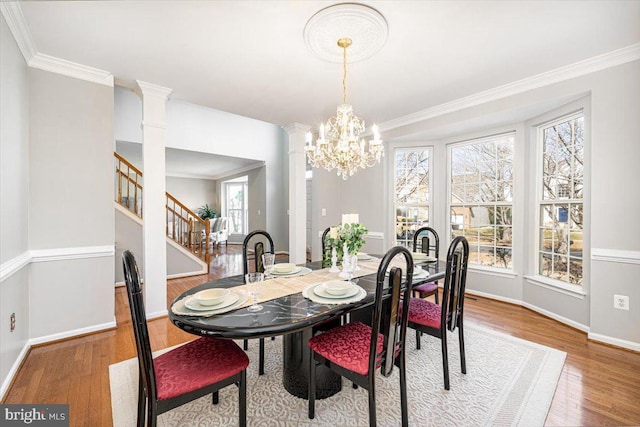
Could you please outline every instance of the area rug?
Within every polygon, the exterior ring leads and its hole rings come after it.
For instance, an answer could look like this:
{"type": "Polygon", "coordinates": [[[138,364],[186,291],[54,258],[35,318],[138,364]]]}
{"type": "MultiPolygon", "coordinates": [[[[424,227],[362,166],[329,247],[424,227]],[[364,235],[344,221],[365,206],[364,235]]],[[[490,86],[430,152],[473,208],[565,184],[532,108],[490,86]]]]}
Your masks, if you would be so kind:
{"type": "MultiPolygon", "coordinates": [[[[407,368],[409,423],[413,426],[542,426],[546,418],[566,356],[564,352],[468,324],[465,329],[465,339],[467,359],[467,375],[461,374],[457,337],[457,333],[449,336],[449,359],[451,391],[444,390],[440,341],[425,335],[422,339],[422,350],[415,350],[415,333],[411,329],[408,334],[407,368]]],[[[256,341],[250,341],[249,352],[250,363],[247,373],[247,406],[249,426],[279,426],[288,427],[329,426],[368,426],[368,392],[362,388],[352,389],[350,381],[343,379],[343,390],[330,398],[316,401],[316,419],[309,420],[307,416],[307,401],[290,395],[282,386],[282,341],[266,340],[265,375],[257,376],[258,346],[256,341]]],[[[209,395],[159,416],[159,426],[232,426],[238,424],[238,387],[230,386],[220,391],[220,403],[213,406],[209,395]]],[[[109,366],[109,372],[114,427],[134,426],[136,421],[137,377],[137,359],[132,359],[109,366]]],[[[378,426],[400,426],[399,379],[396,368],[390,377],[376,376],[376,399],[378,426]]]]}

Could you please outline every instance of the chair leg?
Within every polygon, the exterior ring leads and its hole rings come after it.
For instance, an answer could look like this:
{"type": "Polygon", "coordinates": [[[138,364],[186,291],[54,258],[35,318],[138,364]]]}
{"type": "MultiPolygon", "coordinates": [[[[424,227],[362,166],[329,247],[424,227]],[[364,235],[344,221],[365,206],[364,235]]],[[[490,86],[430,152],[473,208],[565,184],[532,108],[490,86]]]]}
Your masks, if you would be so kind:
{"type": "Polygon", "coordinates": [[[401,407],[402,427],[408,427],[408,403],[406,381],[406,366],[404,354],[400,358],[400,385],[401,403],[401,407]]]}
{"type": "Polygon", "coordinates": [[[216,391],[212,393],[212,404],[216,405],[217,404],[219,403],[219,393],[220,392],[216,391]]]}
{"type": "Polygon", "coordinates": [[[416,349],[419,350],[421,349],[421,332],[417,330],[416,331],[416,349]]]}
{"type": "Polygon", "coordinates": [[[243,341],[243,348],[245,351],[248,350],[248,341],[249,340],[245,339],[243,341]]]}
{"type": "Polygon", "coordinates": [[[374,427],[377,425],[376,416],[375,393],[375,379],[372,375],[369,378],[368,402],[369,400],[369,426],[374,427]]]}
{"type": "Polygon", "coordinates": [[[146,402],[146,395],[142,379],[142,375],[143,374],[139,373],[138,407],[137,418],[137,427],[144,427],[145,422],[146,402]]]}
{"type": "Polygon", "coordinates": [[[316,365],[313,350],[309,349],[310,353],[309,377],[308,386],[308,418],[312,420],[315,416],[315,411],[316,371],[316,365]]]}
{"type": "Polygon", "coordinates": [[[260,338],[259,341],[259,375],[263,375],[264,373],[264,368],[265,348],[265,343],[264,338],[260,338]]]}
{"type": "Polygon", "coordinates": [[[439,290],[437,287],[435,294],[434,293],[435,299],[435,303],[438,304],[439,304],[439,290]]]}
{"type": "Polygon", "coordinates": [[[466,374],[466,361],[465,350],[464,341],[463,326],[461,321],[458,327],[459,331],[459,333],[458,331],[459,336],[460,360],[461,358],[461,370],[463,374],[466,374]]]}
{"type": "Polygon", "coordinates": [[[157,423],[157,412],[155,406],[155,402],[153,402],[149,401],[147,407],[148,411],[147,418],[147,427],[156,427],[157,423]]]}
{"type": "Polygon", "coordinates": [[[448,363],[448,355],[447,344],[446,329],[443,329],[441,340],[442,344],[442,355],[443,367],[444,381],[445,389],[450,390],[449,374],[448,363]]]}
{"type": "Polygon", "coordinates": [[[246,427],[247,423],[246,422],[247,409],[246,402],[246,370],[241,371],[241,377],[238,387],[239,385],[239,427],[246,427]]]}

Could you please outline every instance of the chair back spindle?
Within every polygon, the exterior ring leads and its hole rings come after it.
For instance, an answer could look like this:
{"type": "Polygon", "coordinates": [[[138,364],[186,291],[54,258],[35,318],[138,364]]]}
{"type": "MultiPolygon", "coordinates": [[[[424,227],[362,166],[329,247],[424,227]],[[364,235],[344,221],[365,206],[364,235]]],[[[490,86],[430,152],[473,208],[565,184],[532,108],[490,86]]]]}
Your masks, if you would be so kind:
{"type": "Polygon", "coordinates": [[[253,239],[260,239],[254,245],[254,267],[256,272],[264,272],[264,267],[262,257],[266,250],[269,253],[274,254],[275,250],[273,240],[269,234],[269,233],[263,230],[254,230],[245,237],[242,247],[243,259],[243,275],[249,274],[249,262],[251,258],[249,258],[249,245],[253,239]],[[264,241],[268,242],[268,249],[265,249],[264,241]]]}
{"type": "Polygon", "coordinates": [[[447,268],[445,278],[442,317],[441,321],[445,324],[448,330],[454,331],[459,323],[463,313],[464,297],[469,250],[468,243],[465,238],[460,236],[455,238],[449,248],[447,259],[447,268]]]}
{"type": "Polygon", "coordinates": [[[413,261],[409,250],[398,245],[386,253],[378,269],[374,309],[374,316],[372,326],[372,334],[369,361],[371,373],[375,370],[375,365],[379,360],[382,375],[391,376],[396,356],[404,357],[403,345],[405,341],[412,279],[413,275],[413,261]],[[388,280],[388,293],[384,288],[386,272],[391,262],[398,255],[403,255],[407,266],[406,279],[402,281],[402,270],[396,266],[390,269],[388,280]],[[377,347],[378,333],[383,335],[383,346],[381,354],[377,354],[377,347]]]}
{"type": "Polygon", "coordinates": [[[421,243],[420,248],[420,252],[424,253],[429,255],[432,251],[435,257],[439,259],[439,237],[437,233],[433,228],[429,227],[423,227],[416,230],[413,239],[413,251],[416,252],[418,251],[418,241],[421,243]],[[422,234],[422,238],[419,240],[419,238],[422,234]]]}

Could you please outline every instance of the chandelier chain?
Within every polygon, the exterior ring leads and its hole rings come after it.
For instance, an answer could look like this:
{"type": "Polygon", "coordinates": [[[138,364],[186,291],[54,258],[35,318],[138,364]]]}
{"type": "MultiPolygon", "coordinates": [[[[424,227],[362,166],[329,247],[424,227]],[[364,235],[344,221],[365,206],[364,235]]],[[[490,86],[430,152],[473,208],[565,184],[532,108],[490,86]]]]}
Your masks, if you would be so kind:
{"type": "Polygon", "coordinates": [[[346,88],[347,68],[347,46],[343,46],[343,98],[343,104],[346,104],[346,88]]]}

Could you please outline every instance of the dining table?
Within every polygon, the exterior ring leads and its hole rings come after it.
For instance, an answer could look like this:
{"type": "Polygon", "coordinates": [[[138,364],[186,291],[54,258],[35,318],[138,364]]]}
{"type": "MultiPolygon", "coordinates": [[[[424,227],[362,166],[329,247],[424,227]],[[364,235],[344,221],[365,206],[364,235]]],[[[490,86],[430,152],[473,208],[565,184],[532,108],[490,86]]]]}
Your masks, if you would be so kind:
{"type": "MultiPolygon", "coordinates": [[[[321,261],[302,264],[298,268],[306,274],[272,278],[261,283],[260,303],[263,307],[262,311],[252,312],[247,309],[251,304],[243,276],[239,275],[222,278],[205,283],[185,291],[174,300],[169,309],[169,320],[179,328],[194,335],[241,340],[282,336],[283,374],[283,386],[291,395],[308,399],[308,378],[310,353],[306,342],[315,334],[339,325],[347,314],[365,322],[370,318],[375,295],[377,270],[381,257],[373,257],[367,262],[358,262],[362,270],[351,279],[361,290],[360,298],[349,298],[343,302],[310,297],[310,288],[329,280],[340,279],[337,273],[331,273],[328,268],[323,268],[321,261]],[[196,293],[209,288],[226,288],[243,297],[237,307],[231,305],[229,311],[211,312],[195,312],[185,307],[185,302],[190,302],[196,293]]],[[[316,374],[316,398],[323,399],[333,395],[341,390],[341,377],[324,366],[318,366],[316,374]]],[[[443,279],[447,263],[437,260],[430,262],[416,262],[418,274],[414,274],[412,286],[443,279]]]]}

